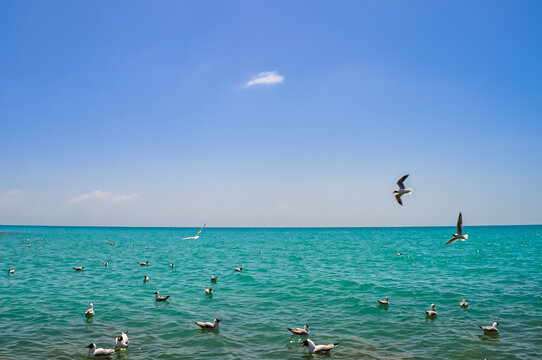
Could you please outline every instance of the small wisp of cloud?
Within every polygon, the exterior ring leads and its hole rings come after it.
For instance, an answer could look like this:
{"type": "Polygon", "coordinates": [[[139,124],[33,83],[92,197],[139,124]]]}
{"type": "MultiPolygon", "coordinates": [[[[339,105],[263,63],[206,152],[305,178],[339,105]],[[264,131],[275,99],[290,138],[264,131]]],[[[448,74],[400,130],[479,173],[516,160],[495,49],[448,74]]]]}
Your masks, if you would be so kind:
{"type": "Polygon", "coordinates": [[[250,87],[258,85],[272,85],[282,83],[284,80],[284,76],[279,74],[276,70],[274,71],[266,72],[262,72],[254,76],[247,82],[246,82],[244,87],[250,87]]]}
{"type": "Polygon", "coordinates": [[[135,193],[131,194],[120,194],[116,195],[111,192],[108,192],[100,190],[96,190],[91,192],[74,198],[69,201],[73,203],[78,203],[85,202],[91,200],[97,200],[115,202],[121,202],[131,200],[137,198],[139,195],[135,193]]]}

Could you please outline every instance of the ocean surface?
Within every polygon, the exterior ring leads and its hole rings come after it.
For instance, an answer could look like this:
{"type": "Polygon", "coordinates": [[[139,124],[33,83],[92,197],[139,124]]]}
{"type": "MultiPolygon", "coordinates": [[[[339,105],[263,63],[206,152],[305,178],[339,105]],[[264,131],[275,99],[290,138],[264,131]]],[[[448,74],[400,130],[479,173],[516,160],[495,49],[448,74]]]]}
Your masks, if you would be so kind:
{"type": "Polygon", "coordinates": [[[286,328],[310,324],[310,337],[316,344],[341,343],[330,354],[331,359],[542,359],[542,226],[464,227],[469,236],[467,241],[444,245],[456,227],[394,228],[205,228],[199,240],[179,240],[198,231],[194,228],[136,228],[0,226],[0,359],[86,359],[86,345],[94,341],[98,347],[114,347],[114,337],[129,329],[130,347],[112,357],[124,359],[313,359],[298,337],[292,336],[286,328]],[[192,321],[211,321],[217,317],[222,319],[219,332],[202,332],[192,321]],[[477,325],[490,325],[495,321],[500,322],[500,335],[495,338],[484,335],[477,325]],[[437,318],[429,321],[424,315],[432,302],[436,304],[437,318]],[[84,317],[89,302],[93,302],[96,315],[91,321],[84,317]],[[168,303],[156,303],[153,292],[171,296],[168,303]],[[376,300],[389,296],[390,305],[387,309],[379,307],[376,300]],[[468,309],[459,308],[459,303],[465,297],[470,305],[468,309]],[[203,289],[213,286],[214,296],[206,296],[203,289]],[[220,276],[216,284],[209,283],[211,273],[220,276]],[[84,266],[84,272],[74,272],[73,266],[84,266]],[[148,267],[139,266],[136,261],[147,261],[148,267]],[[242,272],[233,272],[232,267],[244,267],[242,272]],[[16,268],[16,274],[8,275],[8,268],[16,268]],[[151,278],[149,283],[142,282],[145,274],[151,278]]]}

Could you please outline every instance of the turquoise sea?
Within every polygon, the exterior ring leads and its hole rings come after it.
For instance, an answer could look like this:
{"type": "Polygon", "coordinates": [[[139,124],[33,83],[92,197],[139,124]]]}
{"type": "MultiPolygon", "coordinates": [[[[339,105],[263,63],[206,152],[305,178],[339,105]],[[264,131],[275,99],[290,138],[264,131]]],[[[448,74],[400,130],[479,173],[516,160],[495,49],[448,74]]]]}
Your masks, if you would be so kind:
{"type": "Polygon", "coordinates": [[[130,346],[112,359],[312,359],[297,337],[292,337],[285,327],[302,327],[306,322],[311,324],[311,338],[316,344],[341,343],[329,354],[332,359],[542,359],[542,226],[465,227],[469,241],[444,245],[456,227],[392,228],[206,228],[199,240],[179,240],[196,233],[198,229],[178,228],[39,227],[0,226],[0,359],[85,359],[89,342],[101,347],[114,347],[114,337],[129,329],[130,346]],[[220,332],[203,332],[191,321],[212,321],[216,316],[222,319],[220,332]],[[500,334],[496,339],[484,335],[477,325],[489,325],[495,321],[500,322],[500,334]],[[435,320],[426,320],[424,312],[434,302],[438,315],[435,320]],[[89,302],[93,302],[96,315],[90,322],[83,316],[89,302]],[[153,292],[171,296],[169,303],[155,303],[153,292]],[[375,301],[389,295],[389,309],[380,308],[375,301]],[[205,296],[204,289],[211,285],[214,289],[213,297],[205,296]],[[470,305],[468,309],[459,308],[459,303],[465,297],[470,305]],[[220,276],[216,284],[209,283],[211,273],[220,276]],[[74,272],[73,266],[85,266],[84,272],[74,272]],[[142,267],[136,263],[147,259],[150,266],[142,267]],[[245,268],[240,274],[231,269],[239,266],[245,268]],[[150,277],[150,283],[142,283],[145,273],[150,277]],[[8,268],[16,268],[16,274],[8,275],[8,268]]]}

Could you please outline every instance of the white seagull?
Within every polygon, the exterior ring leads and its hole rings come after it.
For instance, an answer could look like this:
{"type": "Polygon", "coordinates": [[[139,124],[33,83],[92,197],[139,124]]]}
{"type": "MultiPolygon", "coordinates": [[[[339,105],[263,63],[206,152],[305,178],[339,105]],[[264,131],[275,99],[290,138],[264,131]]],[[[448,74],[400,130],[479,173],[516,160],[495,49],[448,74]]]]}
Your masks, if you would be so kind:
{"type": "Polygon", "coordinates": [[[156,301],[167,301],[170,297],[169,295],[165,296],[159,296],[159,292],[157,290],[154,294],[156,295],[156,301]]]}
{"type": "Polygon", "coordinates": [[[85,312],[85,316],[86,318],[90,318],[94,316],[95,314],[93,308],[93,303],[91,303],[93,302],[89,303],[89,310],[88,308],[85,312]]]}
{"type": "Polygon", "coordinates": [[[218,278],[218,276],[211,275],[210,281],[211,280],[212,282],[216,282],[218,278]]]}
{"type": "Polygon", "coordinates": [[[377,300],[379,304],[379,305],[388,306],[389,304],[389,299],[387,295],[385,298],[385,300],[377,300]]]}
{"type": "Polygon", "coordinates": [[[468,234],[463,235],[462,220],[462,215],[460,211],[457,222],[457,232],[456,234],[452,234],[452,239],[450,239],[447,243],[446,241],[446,245],[450,244],[458,240],[464,241],[468,239],[468,234]]]}
{"type": "Polygon", "coordinates": [[[460,307],[464,308],[468,308],[469,304],[468,306],[468,302],[466,302],[466,299],[463,299],[460,304],[460,307]]]}
{"type": "Polygon", "coordinates": [[[241,272],[243,269],[243,267],[239,267],[237,268],[233,268],[233,270],[237,272],[241,272]]]}
{"type": "Polygon", "coordinates": [[[206,288],[205,291],[206,294],[211,295],[213,294],[213,289],[211,288],[206,288]]]}
{"type": "Polygon", "coordinates": [[[105,358],[115,353],[115,349],[110,349],[96,348],[96,343],[92,343],[84,347],[89,348],[88,353],[88,357],[93,358],[105,358]]]}
{"type": "Polygon", "coordinates": [[[104,266],[108,267],[107,266],[109,265],[108,262],[104,262],[104,266]]]}
{"type": "Polygon", "coordinates": [[[8,274],[14,274],[16,270],[17,269],[8,269],[8,274]]]}
{"type": "Polygon", "coordinates": [[[142,266],[147,266],[149,261],[144,262],[140,262],[138,261],[137,263],[142,266]]]}
{"type": "Polygon", "coordinates": [[[172,268],[174,268],[175,265],[172,263],[171,263],[168,265],[172,268]]]}
{"type": "Polygon", "coordinates": [[[79,266],[81,267],[74,267],[72,268],[76,271],[82,271],[84,270],[84,266],[79,266]]]}
{"type": "Polygon", "coordinates": [[[309,328],[309,324],[305,324],[304,327],[305,328],[287,328],[292,334],[297,335],[304,336],[308,336],[310,332],[309,328]]]}
{"type": "Polygon", "coordinates": [[[431,304],[431,310],[424,311],[426,312],[426,317],[429,318],[434,318],[438,315],[437,314],[435,310],[435,304],[431,304]]]}
{"type": "Polygon", "coordinates": [[[194,321],[195,324],[199,326],[203,330],[218,330],[219,328],[219,322],[222,320],[217,318],[215,318],[213,323],[207,322],[198,322],[194,321]]]}
{"type": "Polygon", "coordinates": [[[492,326],[479,326],[482,331],[487,335],[498,335],[498,331],[497,326],[500,324],[497,322],[493,322],[492,326]]]}
{"type": "Polygon", "coordinates": [[[149,277],[146,275],[144,275],[144,282],[149,282],[149,277]]]}
{"type": "Polygon", "coordinates": [[[199,239],[201,233],[204,228],[205,228],[206,224],[206,222],[202,227],[197,233],[195,236],[182,238],[182,240],[187,240],[192,239],[196,240],[199,239]]]}
{"type": "Polygon", "coordinates": [[[127,348],[129,343],[129,340],[127,334],[128,331],[124,331],[126,332],[122,332],[120,336],[116,337],[115,343],[115,347],[118,348],[127,348]]]}
{"type": "Polygon", "coordinates": [[[412,189],[408,188],[409,189],[405,189],[403,182],[409,175],[410,174],[406,174],[398,180],[397,185],[399,186],[399,190],[394,190],[393,193],[396,194],[395,197],[398,203],[402,206],[403,206],[403,204],[401,198],[404,194],[410,194],[412,193],[412,189]]]}
{"type": "Polygon", "coordinates": [[[305,339],[302,345],[302,348],[307,345],[310,354],[311,353],[317,353],[328,352],[337,346],[339,343],[330,344],[326,345],[315,345],[314,342],[309,339],[305,339]]]}

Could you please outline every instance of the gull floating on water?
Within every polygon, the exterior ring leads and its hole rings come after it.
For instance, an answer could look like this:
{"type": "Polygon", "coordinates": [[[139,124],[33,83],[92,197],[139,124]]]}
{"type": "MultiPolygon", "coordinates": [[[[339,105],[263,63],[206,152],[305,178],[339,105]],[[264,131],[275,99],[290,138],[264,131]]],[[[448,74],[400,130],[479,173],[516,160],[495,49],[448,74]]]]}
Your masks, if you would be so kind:
{"type": "Polygon", "coordinates": [[[469,305],[468,304],[466,301],[466,299],[463,299],[460,304],[460,307],[464,308],[468,308],[469,305]]]}
{"type": "Polygon", "coordinates": [[[241,267],[237,268],[233,268],[234,271],[240,272],[244,269],[241,267]]]}
{"type": "Polygon", "coordinates": [[[396,256],[400,256],[403,254],[400,252],[396,252],[395,254],[396,256]]]}
{"type": "Polygon", "coordinates": [[[8,274],[14,274],[16,270],[17,269],[8,269],[8,274]]]}
{"type": "Polygon", "coordinates": [[[206,222],[202,227],[197,233],[195,236],[182,238],[182,240],[187,240],[192,239],[196,240],[199,239],[201,233],[204,228],[205,228],[206,224],[206,222]]]}
{"type": "Polygon", "coordinates": [[[94,316],[95,314],[93,308],[93,303],[91,303],[93,302],[89,303],[89,310],[88,308],[85,312],[85,316],[86,318],[90,318],[94,316]]]}
{"type": "Polygon", "coordinates": [[[105,358],[115,353],[115,349],[110,349],[96,348],[96,344],[92,343],[88,345],[87,344],[86,348],[89,348],[88,353],[88,357],[93,358],[105,358]]]}
{"type": "Polygon", "coordinates": [[[169,299],[170,297],[169,295],[165,296],[159,296],[159,292],[157,290],[154,294],[156,295],[156,301],[165,301],[169,299]]]}
{"type": "Polygon", "coordinates": [[[389,304],[389,299],[387,295],[385,298],[385,300],[377,300],[380,306],[381,305],[388,306],[389,304]]]}
{"type": "Polygon", "coordinates": [[[216,282],[218,278],[218,276],[211,275],[211,276],[210,280],[214,282],[216,282]]]}
{"type": "Polygon", "coordinates": [[[169,265],[172,269],[175,265],[173,263],[170,263],[169,265]]]}
{"type": "Polygon", "coordinates": [[[108,267],[107,266],[109,265],[108,262],[104,262],[104,266],[108,267]]]}
{"type": "Polygon", "coordinates": [[[206,288],[205,291],[206,294],[212,295],[213,293],[213,289],[211,288],[206,288]]]}
{"type": "Polygon", "coordinates": [[[144,262],[140,262],[138,261],[137,263],[142,266],[147,266],[149,261],[144,262]]]}
{"type": "Polygon", "coordinates": [[[149,277],[146,275],[144,275],[144,282],[148,282],[149,281],[149,277]]]}
{"type": "Polygon", "coordinates": [[[431,304],[431,310],[424,311],[426,312],[426,317],[430,318],[434,318],[438,315],[437,314],[435,310],[435,304],[431,304]]]}
{"type": "Polygon", "coordinates": [[[308,347],[309,353],[317,353],[328,352],[337,346],[339,343],[330,344],[326,345],[315,345],[314,342],[309,339],[305,339],[301,347],[307,346],[308,347]]]}
{"type": "Polygon", "coordinates": [[[107,244],[112,245],[116,245],[114,243],[110,241],[106,241],[107,244]]]}
{"type": "Polygon", "coordinates": [[[76,271],[82,271],[84,268],[84,266],[79,266],[81,267],[74,267],[72,268],[76,271]]]}
{"type": "Polygon", "coordinates": [[[490,335],[497,335],[498,333],[497,325],[498,327],[499,323],[497,322],[495,322],[491,325],[493,326],[479,326],[483,331],[485,334],[490,335]]]}
{"type": "Polygon", "coordinates": [[[308,336],[310,331],[309,328],[309,324],[305,324],[304,327],[305,328],[287,328],[292,334],[297,335],[304,336],[308,336]]]}
{"type": "Polygon", "coordinates": [[[447,243],[446,241],[446,245],[450,244],[458,240],[464,241],[468,239],[468,234],[463,235],[462,232],[463,232],[462,223],[462,215],[460,211],[457,222],[457,232],[456,234],[452,234],[452,239],[450,239],[447,243]]]}
{"type": "Polygon", "coordinates": [[[217,318],[215,318],[213,323],[209,322],[198,322],[194,321],[195,324],[199,326],[203,330],[218,330],[219,328],[219,322],[222,320],[217,318]]]}
{"type": "Polygon", "coordinates": [[[398,203],[402,206],[403,206],[403,204],[401,198],[404,194],[410,194],[412,193],[412,189],[408,188],[409,189],[405,189],[405,187],[403,183],[409,175],[410,174],[406,174],[398,180],[397,185],[399,186],[399,190],[394,190],[393,193],[396,194],[395,197],[398,203]]]}
{"type": "Polygon", "coordinates": [[[129,343],[129,340],[127,334],[128,331],[124,331],[126,332],[122,332],[120,336],[116,337],[115,343],[115,347],[120,348],[127,348],[129,343]]]}

